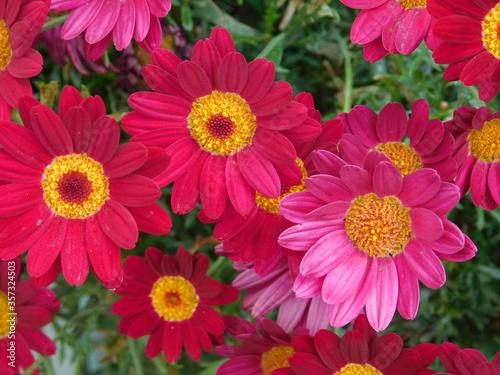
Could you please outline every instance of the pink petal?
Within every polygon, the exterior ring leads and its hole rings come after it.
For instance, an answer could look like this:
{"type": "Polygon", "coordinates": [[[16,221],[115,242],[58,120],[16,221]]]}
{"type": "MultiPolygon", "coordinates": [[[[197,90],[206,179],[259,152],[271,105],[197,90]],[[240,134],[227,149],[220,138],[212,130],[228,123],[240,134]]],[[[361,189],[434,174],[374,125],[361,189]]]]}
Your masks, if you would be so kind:
{"type": "Polygon", "coordinates": [[[263,58],[254,60],[248,64],[248,79],[244,89],[241,91],[240,95],[250,105],[257,102],[265,96],[273,84],[275,75],[275,68],[273,63],[263,58]]]}
{"type": "Polygon", "coordinates": [[[73,144],[69,133],[62,121],[54,112],[47,107],[41,105],[31,109],[30,114],[30,118],[33,129],[39,140],[44,146],[53,156],[66,155],[73,152],[73,144]]]}
{"type": "Polygon", "coordinates": [[[397,309],[403,318],[408,319],[414,319],[418,310],[420,298],[420,293],[418,279],[406,262],[405,257],[401,255],[398,255],[393,258],[397,268],[398,278],[398,292],[397,309]]]}
{"type": "Polygon", "coordinates": [[[162,207],[157,204],[153,204],[145,207],[129,207],[128,209],[136,222],[139,230],[148,233],[158,235],[165,234],[169,232],[172,226],[172,222],[168,213],[162,207]]]}
{"type": "Polygon", "coordinates": [[[212,86],[210,82],[209,78],[203,68],[197,64],[190,61],[185,61],[178,65],[177,70],[178,80],[183,90],[194,98],[202,97],[211,93],[212,91],[212,86]]]}
{"type": "Polygon", "coordinates": [[[61,251],[61,265],[64,276],[70,285],[81,285],[85,280],[89,271],[89,267],[88,252],[86,243],[85,228],[85,220],[71,220],[70,218],[68,225],[66,236],[66,241],[61,251]]]}
{"type": "Polygon", "coordinates": [[[325,204],[309,192],[307,191],[302,191],[300,192],[296,192],[288,195],[283,198],[280,203],[279,210],[280,212],[286,219],[296,223],[303,223],[306,221],[305,216],[316,209],[317,209],[325,204]]]}
{"type": "Polygon", "coordinates": [[[337,231],[343,228],[344,224],[340,221],[334,222],[327,221],[323,222],[319,221],[320,222],[305,222],[299,225],[296,225],[283,231],[279,237],[278,241],[280,245],[288,249],[300,251],[307,251],[321,238],[333,231],[337,231]]]}
{"type": "Polygon", "coordinates": [[[92,132],[91,132],[89,145],[87,151],[88,155],[102,164],[106,163],[115,155],[118,145],[120,137],[120,131],[116,119],[106,116],[102,116],[92,124],[92,132]]]}
{"type": "Polygon", "coordinates": [[[225,92],[232,92],[238,94],[245,88],[248,80],[248,65],[244,56],[239,53],[230,53],[223,57],[219,65],[217,73],[217,86],[220,91],[225,92]]]}
{"type": "Polygon", "coordinates": [[[250,186],[263,195],[269,197],[279,197],[281,188],[279,177],[275,169],[269,160],[265,158],[252,146],[248,146],[237,153],[236,158],[237,165],[241,173],[250,186]]]}
{"type": "Polygon", "coordinates": [[[226,186],[225,171],[226,167],[227,157],[220,155],[210,155],[205,162],[200,177],[200,196],[202,205],[205,212],[209,217],[215,219],[221,216],[226,206],[228,199],[228,194],[226,186]]]}
{"type": "Polygon", "coordinates": [[[387,162],[382,162],[376,166],[373,176],[373,190],[379,197],[394,196],[398,196],[401,191],[403,187],[403,180],[401,176],[401,173],[397,167],[391,163],[387,162]]]}
{"type": "Polygon", "coordinates": [[[258,128],[252,139],[252,142],[255,148],[266,158],[278,163],[285,164],[294,163],[297,157],[295,149],[292,143],[284,136],[276,131],[263,128],[258,128]]]}
{"type": "Polygon", "coordinates": [[[483,51],[472,58],[464,67],[460,74],[460,79],[466,86],[474,85],[478,84],[485,80],[489,78],[497,68],[499,66],[499,62],[498,58],[488,51],[483,51]]]}
{"type": "Polygon", "coordinates": [[[159,199],[161,195],[157,185],[149,178],[136,174],[131,174],[127,176],[119,178],[114,178],[109,181],[109,190],[110,198],[128,207],[138,207],[151,205],[159,199]]]}
{"type": "Polygon", "coordinates": [[[398,103],[389,103],[383,107],[379,114],[377,121],[376,129],[380,142],[384,143],[391,142],[397,142],[401,141],[406,133],[407,127],[407,116],[404,107],[398,103]]]}
{"type": "Polygon", "coordinates": [[[436,195],[440,189],[441,183],[439,176],[435,170],[429,169],[421,169],[409,174],[403,178],[403,186],[401,192],[399,193],[398,198],[405,207],[416,207],[428,201],[436,195]]]}
{"type": "Polygon", "coordinates": [[[89,44],[94,44],[102,40],[106,35],[110,33],[117,22],[119,13],[120,15],[121,1],[119,0],[106,0],[99,11],[99,16],[93,19],[89,25],[85,34],[85,39],[89,44]]]}
{"type": "Polygon", "coordinates": [[[405,248],[402,254],[411,270],[412,270],[421,282],[430,288],[436,289],[442,286],[446,279],[446,274],[443,266],[440,260],[434,252],[426,246],[422,244],[417,240],[413,239],[405,248]]]}
{"type": "Polygon", "coordinates": [[[127,249],[134,248],[138,237],[138,231],[137,224],[129,211],[119,203],[112,200],[107,200],[105,203],[97,213],[97,217],[102,230],[110,239],[120,247],[127,249]]]}
{"type": "Polygon", "coordinates": [[[64,23],[61,30],[61,38],[64,40],[69,40],[74,38],[83,32],[92,22],[96,17],[99,18],[99,14],[103,5],[104,1],[99,0],[87,2],[81,6],[71,11],[67,19],[64,23]]]}
{"type": "Polygon", "coordinates": [[[395,37],[395,44],[398,51],[403,54],[409,54],[415,50],[425,38],[428,33],[432,19],[426,8],[415,7],[404,12],[403,13],[399,20],[395,37]]]}
{"type": "Polygon", "coordinates": [[[134,110],[151,117],[164,120],[185,123],[191,110],[191,103],[185,99],[160,93],[148,92],[140,92],[132,94],[129,98],[128,103],[134,110]]]}
{"type": "Polygon", "coordinates": [[[104,173],[107,176],[111,178],[116,178],[123,177],[135,171],[145,163],[147,159],[148,149],[142,144],[133,142],[118,146],[115,154],[112,159],[103,165],[104,173]]]}
{"type": "Polygon", "coordinates": [[[9,216],[14,216],[32,209],[44,203],[43,198],[43,193],[40,184],[23,184],[11,183],[0,187],[0,215],[4,217],[9,216]]]}
{"type": "MultiPolygon", "coordinates": [[[[216,89],[216,80],[217,74],[221,60],[221,57],[218,50],[213,42],[209,39],[205,39],[197,42],[194,47],[191,56],[191,61],[201,67],[210,81],[211,87],[210,91],[216,89]]],[[[196,98],[199,95],[195,95],[196,98]]]]}
{"type": "Polygon", "coordinates": [[[285,81],[278,81],[274,82],[267,94],[258,102],[254,103],[250,106],[252,113],[256,116],[270,116],[276,114],[281,111],[290,103],[293,98],[293,93],[291,85],[285,81]]]}
{"type": "Polygon", "coordinates": [[[239,214],[244,216],[249,214],[256,204],[255,199],[255,191],[248,183],[240,170],[236,160],[236,155],[229,155],[227,159],[225,174],[226,181],[230,182],[226,184],[229,199],[235,209],[239,214]]]}
{"type": "Polygon", "coordinates": [[[292,101],[281,111],[275,114],[257,117],[257,121],[258,125],[269,129],[276,130],[285,130],[293,128],[299,125],[305,121],[307,117],[307,107],[300,103],[292,101]]]}
{"type": "Polygon", "coordinates": [[[32,167],[15,159],[7,153],[4,149],[0,149],[0,180],[9,181],[19,183],[33,183],[40,182],[43,175],[43,171],[32,167]]]}
{"type": "Polygon", "coordinates": [[[135,40],[139,42],[143,41],[147,34],[150,28],[150,24],[151,20],[150,15],[149,8],[147,0],[135,0],[135,9],[136,13],[134,34],[133,36],[135,40]]]}
{"type": "MultiPolygon", "coordinates": [[[[114,44],[117,50],[120,51],[126,48],[130,45],[132,37],[134,32],[135,26],[136,10],[134,1],[125,1],[123,2],[119,2],[120,6],[120,10],[115,12],[118,14],[117,23],[116,19],[113,27],[113,38],[114,44]],[[124,22],[121,20],[131,20],[131,22],[124,22]]],[[[108,32],[112,30],[110,29],[108,32]]]]}
{"type": "Polygon", "coordinates": [[[65,125],[73,143],[73,151],[76,153],[86,153],[91,140],[91,131],[92,125],[87,111],[80,106],[76,106],[68,109],[63,119],[65,125]]]}
{"type": "Polygon", "coordinates": [[[411,219],[411,228],[413,233],[417,238],[422,239],[426,241],[434,241],[439,239],[443,234],[444,230],[442,220],[433,212],[429,210],[422,208],[413,208],[408,213],[411,219]]]}

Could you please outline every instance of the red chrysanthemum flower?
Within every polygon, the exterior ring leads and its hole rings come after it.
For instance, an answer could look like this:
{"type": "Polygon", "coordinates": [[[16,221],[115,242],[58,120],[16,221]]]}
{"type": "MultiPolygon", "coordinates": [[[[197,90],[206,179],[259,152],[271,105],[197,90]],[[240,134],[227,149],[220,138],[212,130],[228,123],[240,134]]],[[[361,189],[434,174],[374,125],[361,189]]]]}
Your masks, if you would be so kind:
{"type": "Polygon", "coordinates": [[[40,31],[47,16],[48,9],[44,1],[26,0],[0,0],[0,120],[10,120],[12,107],[19,108],[19,98],[24,95],[32,95],[32,88],[29,79],[42,71],[42,55],[32,48],[33,40],[40,31]]]}
{"type": "Polygon", "coordinates": [[[331,331],[321,330],[313,338],[305,336],[297,337],[293,342],[296,353],[289,359],[290,369],[279,372],[279,375],[353,375],[357,374],[370,375],[428,375],[436,373],[428,368],[434,361],[437,355],[437,347],[433,344],[422,344],[409,348],[403,348],[403,339],[395,333],[388,333],[378,337],[376,333],[370,326],[365,315],[360,315],[354,323],[353,329],[345,333],[341,338],[331,331]]]}
{"type": "Polygon", "coordinates": [[[199,360],[201,356],[201,350],[208,352],[212,350],[212,345],[221,345],[224,341],[223,335],[225,328],[224,319],[209,305],[222,305],[234,302],[238,297],[238,291],[230,285],[225,285],[206,275],[209,265],[208,258],[200,252],[192,257],[185,248],[180,247],[174,256],[168,255],[155,248],[147,248],[145,258],[137,256],[126,257],[124,282],[115,292],[123,297],[112,306],[112,313],[123,316],[118,327],[120,333],[136,338],[150,334],[145,353],[150,358],[156,357],[163,351],[165,357],[168,362],[177,362],[183,347],[192,359],[199,360]]]}
{"type": "Polygon", "coordinates": [[[352,8],[361,9],[354,22],[351,29],[351,42],[364,45],[363,50],[365,59],[371,62],[379,60],[389,53],[395,54],[397,53],[408,54],[412,52],[425,40],[428,46],[432,50],[436,47],[437,43],[430,30],[433,19],[427,9],[427,0],[340,0],[345,5],[352,8]]]}
{"type": "Polygon", "coordinates": [[[215,348],[215,354],[231,358],[216,369],[215,375],[232,375],[237,374],[246,375],[257,374],[268,375],[275,374],[276,370],[289,367],[288,359],[296,352],[292,345],[294,337],[299,337],[300,334],[304,335],[307,331],[303,329],[296,330],[289,336],[278,324],[271,320],[267,319],[258,319],[255,326],[248,321],[238,317],[228,315],[224,317],[227,327],[227,333],[238,341],[242,345],[222,345],[215,348]]]}
{"type": "Polygon", "coordinates": [[[460,189],[462,197],[469,189],[474,204],[488,210],[494,210],[500,203],[500,112],[492,113],[491,109],[485,107],[477,108],[464,106],[459,108],[454,112],[453,119],[445,123],[446,127],[457,137],[454,154],[459,166],[457,177],[455,183],[460,189]]]}
{"type": "Polygon", "coordinates": [[[434,35],[442,41],[433,53],[433,58],[436,63],[449,65],[444,72],[444,78],[449,81],[461,80],[466,86],[480,84],[479,95],[481,100],[489,101],[500,91],[500,38],[498,32],[498,24],[500,20],[500,1],[496,0],[479,1],[469,0],[456,0],[452,2],[441,0],[428,0],[428,8],[430,13],[436,20],[433,29],[434,35]]]}
{"type": "Polygon", "coordinates": [[[450,183],[442,182],[435,170],[427,168],[420,169],[403,177],[400,170],[379,153],[368,153],[362,167],[347,164],[335,154],[320,150],[315,152],[315,165],[320,173],[306,179],[307,191],[290,194],[281,201],[280,211],[287,219],[299,224],[284,231],[279,239],[281,245],[295,251],[307,252],[300,263],[300,273],[295,280],[294,289],[298,297],[311,297],[320,293],[329,307],[330,325],[344,326],[354,319],[364,306],[371,324],[378,331],[386,328],[391,320],[396,308],[405,319],[414,319],[419,303],[419,280],[430,288],[439,288],[445,283],[446,275],[441,260],[463,261],[474,256],[476,248],[470,239],[455,225],[447,219],[446,215],[458,202],[460,196],[458,187],[450,183]]]}
{"type": "Polygon", "coordinates": [[[500,375],[500,352],[499,350],[492,361],[489,361],[483,353],[473,349],[461,349],[452,343],[446,342],[438,346],[438,356],[448,373],[440,373],[436,375],[500,375]]]}
{"type": "Polygon", "coordinates": [[[360,105],[356,106],[348,113],[343,113],[339,115],[345,127],[345,133],[339,143],[340,156],[350,164],[361,166],[367,153],[374,151],[380,152],[397,166],[403,176],[423,168],[433,168],[439,173],[441,180],[449,182],[456,176],[457,168],[456,162],[451,155],[454,147],[454,141],[450,132],[445,129],[442,122],[437,119],[429,120],[429,104],[423,99],[415,102],[412,107],[412,112],[409,121],[403,106],[398,103],[390,103],[384,106],[378,115],[368,107],[360,105]],[[407,137],[409,142],[405,142],[407,137]]]}
{"type": "Polygon", "coordinates": [[[68,18],[64,23],[61,32],[61,39],[70,40],[85,32],[86,50],[86,57],[92,60],[96,60],[101,57],[112,39],[117,50],[121,51],[130,45],[132,38],[138,42],[149,52],[160,46],[162,33],[159,19],[167,15],[171,7],[171,0],[89,0],[83,2],[79,0],[53,0],[49,8],[53,11],[71,11],[68,18]]]}
{"type": "MultiPolygon", "coordinates": [[[[0,349],[2,354],[0,358],[0,373],[6,373],[14,375],[21,374],[20,369],[25,369],[31,366],[35,361],[32,350],[44,355],[52,355],[56,353],[56,344],[42,332],[41,328],[51,322],[52,316],[58,312],[60,308],[61,301],[57,299],[54,292],[46,288],[36,286],[31,278],[20,280],[21,263],[18,257],[9,261],[0,261],[0,315],[2,319],[0,323],[0,349]]],[[[39,374],[41,370],[37,369],[32,374],[39,374]]]]}
{"type": "Polygon", "coordinates": [[[59,105],[59,115],[30,96],[22,98],[20,112],[24,126],[12,122],[0,121],[0,134],[0,180],[9,182],[0,188],[0,259],[11,259],[28,250],[27,269],[30,275],[37,278],[49,273],[50,277],[44,280],[44,284],[54,279],[60,269],[69,283],[79,285],[86,279],[90,265],[101,282],[116,285],[122,278],[120,247],[127,249],[135,247],[139,230],[154,234],[163,234],[169,231],[171,224],[169,216],[155,201],[162,195],[153,179],[168,160],[163,150],[146,148],[143,144],[130,143],[119,146],[120,130],[116,120],[106,115],[104,104],[99,96],[83,99],[75,88],[67,86],[62,90],[59,105]]]}
{"type": "Polygon", "coordinates": [[[302,175],[296,162],[297,155],[289,136],[299,134],[304,142],[317,137],[317,132],[302,132],[302,128],[309,130],[311,126],[307,123],[301,127],[308,115],[308,107],[294,100],[291,85],[284,81],[274,81],[275,72],[274,63],[261,58],[248,64],[242,54],[236,52],[232,38],[225,29],[216,27],[208,39],[197,42],[193,49],[191,61],[182,61],[170,51],[158,49],[152,53],[153,65],[146,66],[143,70],[144,79],[155,92],[141,92],[132,94],[128,102],[135,111],[123,117],[124,130],[135,136],[131,140],[165,148],[171,157],[171,162],[162,177],[165,184],[175,181],[172,193],[172,205],[174,212],[183,214],[191,211],[200,200],[207,216],[214,219],[219,218],[230,203],[240,215],[248,215],[255,206],[255,192],[270,198],[277,198],[281,193],[281,172],[286,170],[289,185],[299,184],[302,175]],[[280,132],[287,131],[287,137],[280,132]]]}

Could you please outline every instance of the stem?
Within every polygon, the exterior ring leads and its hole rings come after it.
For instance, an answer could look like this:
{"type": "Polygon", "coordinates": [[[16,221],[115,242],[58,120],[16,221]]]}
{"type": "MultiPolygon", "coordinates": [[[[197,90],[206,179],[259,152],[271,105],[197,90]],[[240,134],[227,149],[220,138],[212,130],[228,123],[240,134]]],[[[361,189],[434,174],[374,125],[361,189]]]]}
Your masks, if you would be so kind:
{"type": "Polygon", "coordinates": [[[55,18],[53,18],[46,22],[43,27],[41,32],[43,32],[51,28],[61,24],[68,18],[69,14],[69,13],[55,18]]]}
{"type": "Polygon", "coordinates": [[[144,375],[144,371],[141,364],[136,345],[135,340],[129,337],[128,339],[128,343],[132,360],[134,364],[137,375],[144,375]]]}

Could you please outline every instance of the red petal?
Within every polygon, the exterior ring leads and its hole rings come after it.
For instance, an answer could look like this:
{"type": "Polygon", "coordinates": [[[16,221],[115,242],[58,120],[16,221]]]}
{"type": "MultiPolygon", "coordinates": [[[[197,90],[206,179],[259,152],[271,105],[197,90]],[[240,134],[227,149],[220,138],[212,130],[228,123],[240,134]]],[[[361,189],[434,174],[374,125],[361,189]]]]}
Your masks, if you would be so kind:
{"type": "Polygon", "coordinates": [[[85,280],[89,271],[89,267],[88,252],[86,243],[85,228],[85,220],[79,220],[69,219],[66,234],[66,241],[61,251],[61,263],[63,274],[70,285],[81,285],[85,280]]]}
{"type": "Polygon", "coordinates": [[[108,237],[120,247],[127,249],[134,248],[138,237],[138,227],[131,213],[119,203],[112,200],[107,200],[105,203],[97,213],[97,217],[102,230],[108,237]]]}
{"type": "Polygon", "coordinates": [[[153,204],[148,206],[142,207],[129,207],[128,209],[133,216],[137,224],[139,230],[148,233],[158,235],[165,234],[169,232],[172,226],[172,222],[168,213],[162,207],[157,204],[153,204]]]}
{"type": "Polygon", "coordinates": [[[228,199],[228,194],[226,186],[225,171],[227,157],[222,155],[210,155],[204,163],[200,178],[200,196],[203,208],[206,214],[211,218],[215,219],[221,216],[226,206],[228,199]]]}
{"type": "Polygon", "coordinates": [[[47,107],[41,105],[31,109],[30,114],[30,118],[33,130],[38,139],[53,156],[66,155],[73,152],[73,142],[67,129],[59,117],[52,110],[47,107]]]}
{"type": "Polygon", "coordinates": [[[223,92],[233,92],[239,95],[246,85],[248,80],[248,65],[244,56],[239,53],[230,53],[222,59],[219,65],[217,75],[217,88],[223,92]]]}

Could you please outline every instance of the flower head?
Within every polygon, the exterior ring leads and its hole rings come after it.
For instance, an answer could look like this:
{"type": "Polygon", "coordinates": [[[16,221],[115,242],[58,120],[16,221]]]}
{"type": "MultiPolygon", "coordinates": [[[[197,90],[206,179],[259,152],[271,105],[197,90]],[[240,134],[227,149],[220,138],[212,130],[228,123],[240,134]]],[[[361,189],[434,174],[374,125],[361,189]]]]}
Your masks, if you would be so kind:
{"type": "MultiPolygon", "coordinates": [[[[500,350],[496,355],[492,361],[490,361],[479,351],[472,349],[461,349],[455,345],[449,342],[445,342],[438,347],[438,356],[448,372],[447,375],[500,375],[500,350]]],[[[446,375],[444,374],[437,374],[440,375],[446,375]]]]}
{"type": "Polygon", "coordinates": [[[388,327],[396,308],[405,319],[414,319],[419,303],[419,280],[430,288],[439,288],[444,284],[446,277],[441,259],[458,261],[471,258],[477,250],[470,239],[461,232],[459,228],[447,219],[446,215],[458,202],[460,195],[457,187],[450,183],[442,182],[435,170],[424,168],[402,177],[400,170],[378,153],[368,153],[362,167],[347,164],[334,154],[319,150],[316,154],[316,166],[321,174],[310,177],[306,180],[307,191],[291,194],[281,201],[280,211],[287,219],[298,224],[284,231],[279,238],[280,245],[296,251],[306,252],[300,264],[300,273],[295,280],[294,289],[298,297],[311,297],[320,293],[324,301],[330,305],[329,312],[330,323],[335,326],[342,326],[350,322],[365,307],[370,324],[378,331],[388,327]]]}
{"type": "MultiPolygon", "coordinates": [[[[292,143],[281,131],[297,132],[308,116],[308,107],[293,100],[292,87],[285,81],[274,81],[275,72],[274,64],[264,59],[257,59],[248,64],[243,56],[235,51],[233,40],[226,30],[216,27],[208,39],[197,42],[193,49],[191,61],[182,61],[170,51],[158,49],[152,53],[153,64],[145,67],[143,73],[145,80],[155,92],[141,92],[132,94],[128,102],[135,111],[123,117],[124,129],[134,136],[133,141],[163,147],[172,158],[168,167],[162,175],[165,184],[175,181],[172,194],[172,204],[174,212],[183,214],[191,211],[200,200],[207,216],[213,219],[220,217],[228,205],[232,205],[239,214],[247,216],[256,205],[255,198],[256,191],[267,198],[275,198],[281,195],[281,170],[286,172],[290,186],[299,184],[302,176],[296,163],[297,155],[292,143]]],[[[318,136],[319,124],[308,124],[304,127],[314,130],[303,134],[303,140],[310,140],[318,136]]]]}
{"type": "Polygon", "coordinates": [[[500,17],[500,2],[496,1],[479,2],[471,0],[462,0],[459,7],[445,1],[437,0],[428,0],[428,10],[436,20],[432,31],[441,42],[434,51],[433,58],[436,63],[443,64],[449,64],[444,73],[444,78],[449,81],[459,80],[466,85],[473,85],[480,84],[479,95],[481,100],[489,101],[500,91],[500,40],[497,28],[500,17]]]}
{"type": "Polygon", "coordinates": [[[216,280],[205,275],[209,265],[207,256],[199,253],[192,257],[185,248],[181,247],[177,251],[175,256],[168,255],[155,248],[147,248],[145,258],[136,256],[126,257],[124,282],[116,291],[122,298],[112,306],[112,313],[123,316],[118,327],[120,332],[134,338],[150,335],[146,349],[146,355],[150,358],[157,357],[162,351],[168,362],[176,362],[184,346],[191,359],[200,360],[201,350],[211,351],[213,344],[220,344],[224,342],[223,336],[225,324],[222,318],[210,305],[221,305],[233,302],[238,298],[238,291],[232,286],[221,284],[216,280]]]}
{"type": "Polygon", "coordinates": [[[120,248],[130,249],[135,247],[139,230],[154,234],[167,233],[172,225],[168,214],[155,202],[161,195],[157,183],[153,180],[167,159],[163,150],[146,147],[137,143],[118,145],[120,136],[118,125],[114,119],[106,115],[104,104],[99,96],[83,99],[76,89],[68,86],[63,89],[59,103],[59,116],[50,109],[31,97],[22,97],[20,113],[25,126],[5,121],[0,122],[1,165],[0,179],[9,183],[0,187],[0,259],[11,259],[28,250],[27,269],[31,277],[40,278],[48,272],[53,276],[61,269],[69,284],[80,284],[86,279],[90,266],[102,282],[118,283],[122,270],[120,248]]]}
{"type": "MultiPolygon", "coordinates": [[[[53,355],[57,352],[55,343],[41,331],[42,327],[50,323],[53,315],[59,311],[61,302],[52,290],[36,286],[31,278],[20,280],[21,268],[21,262],[19,258],[15,258],[9,261],[0,261],[0,309],[1,313],[0,330],[0,349],[2,353],[0,363],[0,372],[9,371],[8,374],[20,374],[19,369],[25,369],[29,367],[36,361],[31,351],[35,351],[43,355],[53,355]],[[11,346],[15,341],[13,358],[8,359],[11,346]],[[15,301],[12,300],[11,296],[15,296],[15,301]],[[12,291],[15,285],[15,292],[12,291]]],[[[33,373],[37,375],[41,372],[37,369],[33,373]]]]}
{"type": "Polygon", "coordinates": [[[32,48],[33,40],[40,31],[47,16],[48,8],[43,1],[0,0],[0,120],[10,120],[12,108],[19,108],[19,98],[24,95],[32,95],[32,90],[29,78],[37,75],[42,69],[42,55],[32,48]]]}
{"type": "Polygon", "coordinates": [[[361,9],[351,28],[351,42],[364,45],[363,50],[365,59],[371,62],[379,60],[389,53],[395,54],[397,53],[408,54],[412,52],[425,40],[431,51],[436,47],[436,42],[430,30],[432,23],[432,18],[427,9],[427,0],[378,0],[374,1],[360,0],[341,0],[344,5],[353,8],[361,9]]]}
{"type": "Polygon", "coordinates": [[[314,338],[308,337],[298,337],[294,342],[295,353],[289,360],[291,372],[283,372],[279,375],[290,375],[294,374],[309,375],[353,375],[357,374],[370,375],[426,375],[436,373],[426,368],[436,359],[437,349],[434,344],[422,344],[409,348],[403,348],[403,339],[395,333],[388,333],[378,337],[376,333],[370,326],[365,315],[360,315],[354,323],[353,329],[345,333],[341,338],[331,331],[322,330],[315,334],[314,338]]]}

